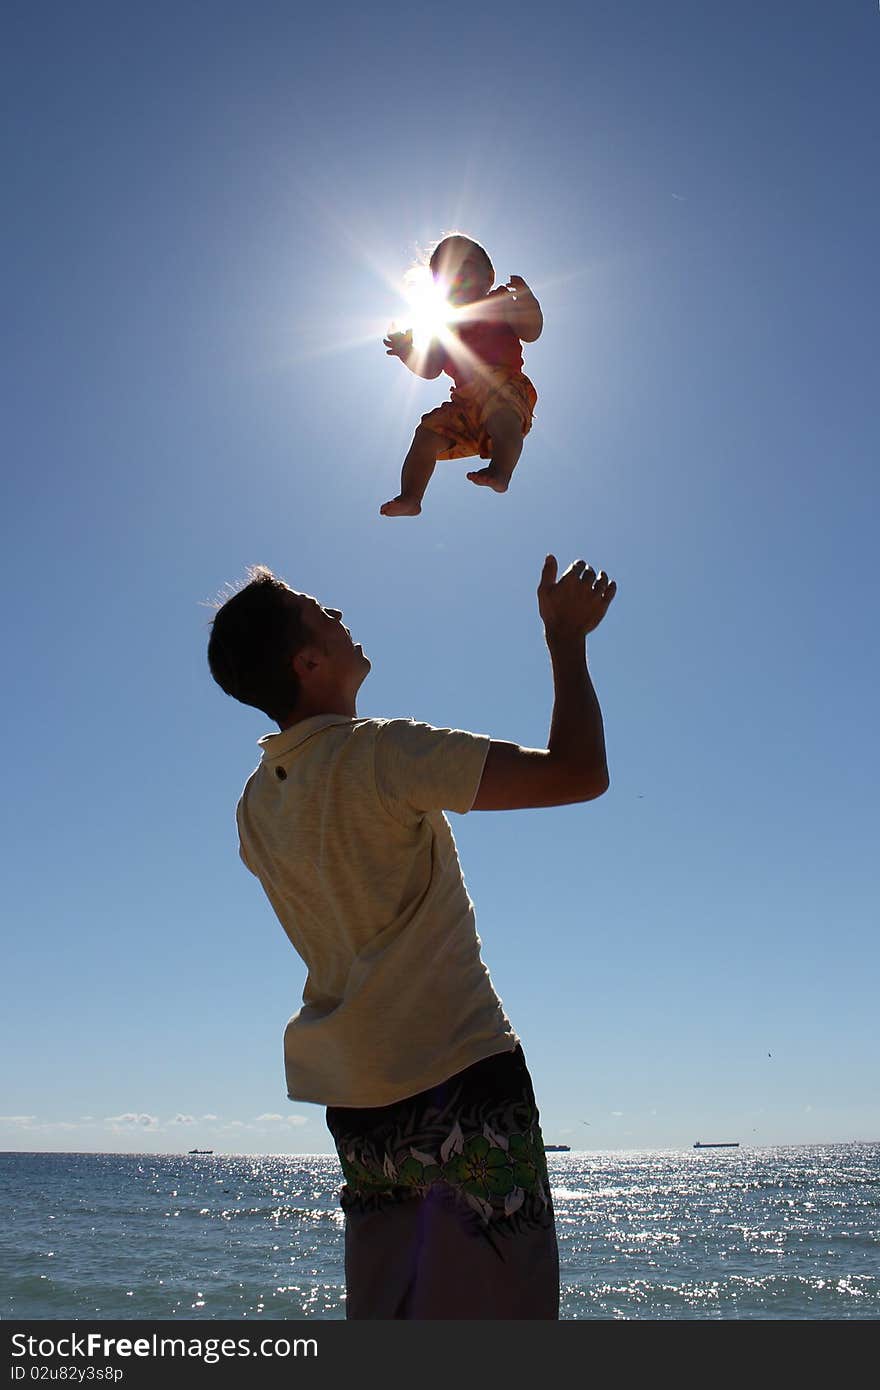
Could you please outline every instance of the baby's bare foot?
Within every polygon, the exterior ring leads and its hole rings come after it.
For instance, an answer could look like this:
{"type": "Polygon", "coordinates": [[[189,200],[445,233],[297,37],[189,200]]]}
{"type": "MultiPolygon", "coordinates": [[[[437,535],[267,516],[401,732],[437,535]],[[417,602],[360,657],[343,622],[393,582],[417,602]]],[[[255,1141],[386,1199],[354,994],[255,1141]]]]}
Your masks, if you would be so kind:
{"type": "Polygon", "coordinates": [[[467,478],[477,485],[489,487],[499,493],[507,492],[510,478],[494,470],[490,465],[485,468],[467,473],[467,478]]]}
{"type": "Polygon", "coordinates": [[[409,516],[421,514],[421,504],[419,500],[400,495],[380,506],[380,514],[387,516],[409,516]]]}

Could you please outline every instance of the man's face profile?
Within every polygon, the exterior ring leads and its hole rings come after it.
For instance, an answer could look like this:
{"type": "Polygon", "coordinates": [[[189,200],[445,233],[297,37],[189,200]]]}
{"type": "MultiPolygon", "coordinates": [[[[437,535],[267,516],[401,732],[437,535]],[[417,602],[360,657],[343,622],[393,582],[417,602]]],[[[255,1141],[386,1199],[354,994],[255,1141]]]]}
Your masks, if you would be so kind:
{"type": "Polygon", "coordinates": [[[342,622],[343,612],[324,606],[312,596],[290,590],[290,601],[296,605],[310,640],[302,653],[304,660],[297,663],[300,680],[306,685],[318,680],[323,688],[355,694],[372,667],[360,644],[354,643],[350,631],[342,622]],[[317,666],[313,664],[316,654],[319,658],[317,666]]]}

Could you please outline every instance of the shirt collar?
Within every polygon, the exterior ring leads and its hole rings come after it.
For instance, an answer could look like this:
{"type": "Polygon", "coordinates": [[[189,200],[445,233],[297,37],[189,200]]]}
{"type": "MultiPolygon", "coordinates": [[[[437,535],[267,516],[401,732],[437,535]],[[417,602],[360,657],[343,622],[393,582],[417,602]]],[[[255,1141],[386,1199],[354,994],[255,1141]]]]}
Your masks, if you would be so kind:
{"type": "Polygon", "coordinates": [[[316,734],[333,725],[356,723],[356,718],[334,714],[323,714],[299,721],[287,729],[261,737],[257,742],[263,751],[263,762],[272,761],[288,754],[316,734]]]}

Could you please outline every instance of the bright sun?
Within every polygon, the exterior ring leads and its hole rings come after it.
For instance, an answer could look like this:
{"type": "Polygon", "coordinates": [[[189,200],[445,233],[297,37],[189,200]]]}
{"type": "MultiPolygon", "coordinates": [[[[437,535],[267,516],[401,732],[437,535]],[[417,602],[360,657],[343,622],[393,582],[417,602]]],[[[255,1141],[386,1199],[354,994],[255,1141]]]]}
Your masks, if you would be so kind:
{"type": "Polygon", "coordinates": [[[442,338],[446,329],[455,316],[455,309],[446,299],[443,287],[436,283],[429,269],[425,267],[407,277],[404,292],[407,303],[407,326],[412,331],[414,347],[426,349],[432,338],[442,338]]]}

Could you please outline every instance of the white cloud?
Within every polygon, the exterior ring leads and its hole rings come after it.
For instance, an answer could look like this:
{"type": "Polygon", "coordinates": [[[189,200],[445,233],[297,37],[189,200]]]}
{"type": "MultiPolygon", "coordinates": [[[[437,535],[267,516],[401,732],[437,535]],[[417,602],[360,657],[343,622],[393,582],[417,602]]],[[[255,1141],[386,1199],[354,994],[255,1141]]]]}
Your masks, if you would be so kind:
{"type": "Polygon", "coordinates": [[[99,1121],[88,1115],[76,1121],[43,1120],[34,1115],[0,1115],[0,1126],[22,1133],[70,1132],[85,1127],[99,1127],[114,1134],[143,1132],[168,1133],[180,1127],[191,1127],[195,1125],[209,1125],[223,1131],[270,1131],[308,1125],[308,1117],[300,1114],[285,1115],[275,1112],[265,1112],[250,1120],[222,1120],[216,1114],[206,1114],[200,1117],[178,1111],[172,1118],[161,1120],[158,1116],[143,1112],[125,1112],[99,1121]]]}
{"type": "Polygon", "coordinates": [[[308,1124],[308,1117],[294,1114],[286,1116],[273,1112],[265,1112],[248,1121],[236,1120],[226,1121],[220,1128],[226,1130],[260,1132],[279,1128],[298,1127],[308,1124]]]}
{"type": "Polygon", "coordinates": [[[155,1129],[159,1126],[159,1118],[145,1113],[127,1112],[121,1115],[110,1117],[105,1117],[105,1123],[116,1129],[136,1128],[155,1129]]]}
{"type": "Polygon", "coordinates": [[[75,1121],[43,1120],[35,1116],[0,1116],[0,1126],[5,1125],[22,1130],[37,1132],[58,1131],[66,1132],[78,1130],[88,1125],[96,1123],[90,1116],[75,1121]]]}

